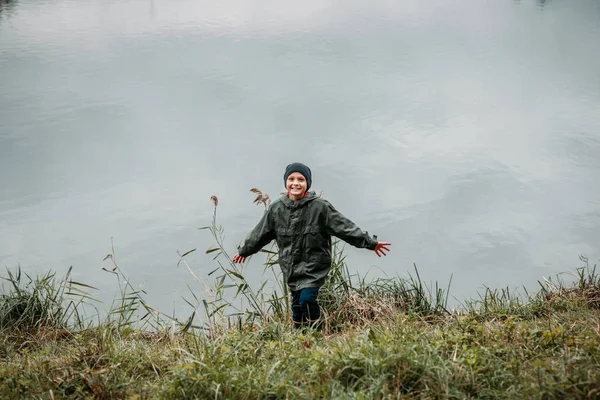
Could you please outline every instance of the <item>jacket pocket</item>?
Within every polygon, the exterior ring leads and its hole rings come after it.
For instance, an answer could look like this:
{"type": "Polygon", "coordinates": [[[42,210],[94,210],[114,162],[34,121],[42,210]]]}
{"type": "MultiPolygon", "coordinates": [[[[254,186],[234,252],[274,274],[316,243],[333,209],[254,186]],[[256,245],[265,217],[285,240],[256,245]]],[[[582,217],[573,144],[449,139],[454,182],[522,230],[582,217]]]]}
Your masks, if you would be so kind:
{"type": "Polygon", "coordinates": [[[305,250],[310,251],[319,250],[326,246],[326,239],[324,233],[319,228],[315,227],[306,227],[303,232],[303,236],[304,246],[305,250]]]}
{"type": "Polygon", "coordinates": [[[288,229],[280,228],[276,230],[276,240],[279,247],[281,251],[288,252],[292,251],[291,250],[292,243],[293,239],[293,234],[288,229]]]}

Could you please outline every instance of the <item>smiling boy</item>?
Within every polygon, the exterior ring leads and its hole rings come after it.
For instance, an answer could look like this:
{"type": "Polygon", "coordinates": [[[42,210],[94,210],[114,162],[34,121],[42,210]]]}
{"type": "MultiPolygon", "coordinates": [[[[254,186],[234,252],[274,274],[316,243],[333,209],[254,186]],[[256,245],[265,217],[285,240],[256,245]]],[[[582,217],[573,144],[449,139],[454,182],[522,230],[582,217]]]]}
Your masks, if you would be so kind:
{"type": "Polygon", "coordinates": [[[292,298],[292,316],[295,327],[316,326],[321,315],[317,298],[319,289],[324,283],[332,265],[331,236],[335,236],[356,247],[373,250],[379,257],[389,251],[390,242],[379,242],[339,212],[326,200],[309,191],[312,183],[312,173],[308,166],[298,162],[287,165],[284,175],[284,183],[288,193],[272,203],[256,226],[249,234],[233,259],[234,263],[243,263],[247,257],[257,252],[270,242],[276,240],[279,250],[279,262],[285,283],[289,286],[292,298]]]}

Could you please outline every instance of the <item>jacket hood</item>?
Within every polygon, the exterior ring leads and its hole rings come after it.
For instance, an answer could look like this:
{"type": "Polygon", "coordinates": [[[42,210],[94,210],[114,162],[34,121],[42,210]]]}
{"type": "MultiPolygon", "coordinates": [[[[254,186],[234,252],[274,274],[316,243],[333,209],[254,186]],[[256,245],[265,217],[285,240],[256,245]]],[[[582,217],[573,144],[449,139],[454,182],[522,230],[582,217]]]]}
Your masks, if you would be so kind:
{"type": "Polygon", "coordinates": [[[290,199],[287,195],[287,193],[282,195],[281,200],[287,207],[293,207],[291,208],[299,207],[306,203],[314,200],[318,198],[318,197],[315,191],[309,191],[307,195],[301,199],[299,200],[294,200],[290,199]]]}

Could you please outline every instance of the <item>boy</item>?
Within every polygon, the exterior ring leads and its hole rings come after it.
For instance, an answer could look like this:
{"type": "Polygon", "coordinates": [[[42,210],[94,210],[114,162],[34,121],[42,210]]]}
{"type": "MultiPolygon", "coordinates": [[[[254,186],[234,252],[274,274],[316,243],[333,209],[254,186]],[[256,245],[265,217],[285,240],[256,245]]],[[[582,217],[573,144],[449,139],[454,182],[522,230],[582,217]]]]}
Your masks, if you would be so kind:
{"type": "Polygon", "coordinates": [[[331,235],[335,236],[356,247],[373,250],[379,257],[389,250],[390,242],[379,242],[370,236],[336,210],[328,201],[316,196],[315,192],[308,192],[312,182],[312,174],[309,167],[301,163],[292,163],[285,168],[284,183],[288,193],[272,203],[258,224],[249,234],[233,259],[234,263],[243,263],[247,257],[257,252],[271,241],[276,240],[279,250],[279,262],[285,283],[289,286],[292,298],[292,315],[295,329],[307,326],[315,327],[320,317],[320,311],[317,297],[319,289],[324,283],[332,264],[331,243],[331,235]]]}

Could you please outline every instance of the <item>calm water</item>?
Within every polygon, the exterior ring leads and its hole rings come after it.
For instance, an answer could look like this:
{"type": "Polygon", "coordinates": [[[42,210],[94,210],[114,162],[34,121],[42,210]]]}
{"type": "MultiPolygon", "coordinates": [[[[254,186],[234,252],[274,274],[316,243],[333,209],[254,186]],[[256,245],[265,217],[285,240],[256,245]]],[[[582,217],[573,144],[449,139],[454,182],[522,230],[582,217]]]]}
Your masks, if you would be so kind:
{"type": "MultiPolygon", "coordinates": [[[[65,270],[73,264],[75,277],[102,289],[98,297],[110,301],[116,289],[112,276],[101,270],[113,236],[117,258],[132,283],[146,287],[150,302],[166,311],[183,306],[179,296],[188,294],[187,283],[201,291],[187,270],[177,266],[176,250],[205,249],[213,244],[208,233],[195,228],[209,224],[212,213],[211,194],[220,197],[219,214],[231,252],[260,218],[262,209],[252,204],[252,186],[276,196],[283,190],[282,174],[286,163],[299,160],[313,167],[314,188],[363,228],[393,243],[393,252],[384,260],[365,250],[348,249],[350,269],[372,276],[407,276],[416,262],[424,279],[445,285],[453,274],[452,293],[460,300],[474,295],[485,286],[536,287],[536,280],[580,266],[580,253],[595,261],[600,257],[600,4],[597,0],[511,1],[324,1],[284,2],[124,0],[0,1],[0,268],[20,266],[27,271],[65,270]]],[[[198,251],[188,261],[203,279],[216,263],[198,251]]],[[[249,267],[256,282],[261,281],[262,264],[256,257],[249,267]]]]}

